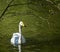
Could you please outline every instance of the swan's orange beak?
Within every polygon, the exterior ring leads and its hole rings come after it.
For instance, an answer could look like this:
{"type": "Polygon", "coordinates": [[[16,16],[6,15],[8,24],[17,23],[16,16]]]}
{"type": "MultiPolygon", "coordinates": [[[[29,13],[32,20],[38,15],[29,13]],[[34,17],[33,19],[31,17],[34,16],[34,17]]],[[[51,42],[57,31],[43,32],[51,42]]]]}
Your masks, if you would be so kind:
{"type": "Polygon", "coordinates": [[[25,26],[23,22],[22,26],[24,27],[25,26]]]}
{"type": "Polygon", "coordinates": [[[25,27],[26,27],[26,24],[25,26],[23,22],[22,26],[25,27]]]}

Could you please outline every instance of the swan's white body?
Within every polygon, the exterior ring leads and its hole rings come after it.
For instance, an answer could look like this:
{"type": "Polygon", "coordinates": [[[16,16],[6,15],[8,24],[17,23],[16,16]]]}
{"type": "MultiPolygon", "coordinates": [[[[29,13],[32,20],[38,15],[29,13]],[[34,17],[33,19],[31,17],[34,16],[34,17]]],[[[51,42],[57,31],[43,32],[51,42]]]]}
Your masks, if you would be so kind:
{"type": "Polygon", "coordinates": [[[13,35],[11,39],[11,44],[14,44],[12,45],[17,46],[18,44],[19,52],[21,52],[21,44],[26,42],[26,41],[21,32],[22,28],[21,30],[22,26],[24,26],[23,22],[21,21],[20,20],[19,27],[19,33],[13,33],[13,35]]]}
{"type": "Polygon", "coordinates": [[[13,35],[11,39],[11,43],[13,45],[16,46],[16,45],[20,45],[21,43],[25,43],[26,41],[25,38],[23,37],[23,35],[20,34],[20,33],[13,33],[13,35]],[[16,38],[18,38],[17,40],[16,38]],[[16,40],[15,39],[16,39],[16,40]]]}

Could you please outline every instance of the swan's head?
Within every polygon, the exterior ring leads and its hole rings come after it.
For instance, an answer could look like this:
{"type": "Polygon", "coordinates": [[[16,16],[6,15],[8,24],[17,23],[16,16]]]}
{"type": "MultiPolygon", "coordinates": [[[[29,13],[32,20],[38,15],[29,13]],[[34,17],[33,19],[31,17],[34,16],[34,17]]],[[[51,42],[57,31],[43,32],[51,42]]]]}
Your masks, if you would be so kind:
{"type": "Polygon", "coordinates": [[[21,25],[19,26],[24,26],[24,24],[21,20],[19,24],[21,25]]]}

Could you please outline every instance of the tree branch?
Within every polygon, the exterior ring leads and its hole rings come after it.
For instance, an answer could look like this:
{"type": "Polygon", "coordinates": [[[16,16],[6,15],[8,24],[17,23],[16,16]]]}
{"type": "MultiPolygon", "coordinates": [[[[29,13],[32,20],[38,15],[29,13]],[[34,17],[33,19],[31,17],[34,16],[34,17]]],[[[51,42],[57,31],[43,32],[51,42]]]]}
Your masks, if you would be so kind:
{"type": "Polygon", "coordinates": [[[9,7],[21,5],[24,5],[31,4],[30,1],[29,3],[25,3],[17,4],[10,5],[9,7]]]}
{"type": "Polygon", "coordinates": [[[7,6],[2,13],[0,17],[1,19],[9,7],[10,5],[14,0],[11,0],[7,6]]]}

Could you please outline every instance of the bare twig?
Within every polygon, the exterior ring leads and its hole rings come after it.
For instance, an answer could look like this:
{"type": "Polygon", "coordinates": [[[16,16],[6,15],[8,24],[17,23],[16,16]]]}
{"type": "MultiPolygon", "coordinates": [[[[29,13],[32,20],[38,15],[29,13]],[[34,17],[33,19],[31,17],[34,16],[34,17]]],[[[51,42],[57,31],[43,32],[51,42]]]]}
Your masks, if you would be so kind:
{"type": "Polygon", "coordinates": [[[29,3],[25,3],[15,4],[9,6],[9,7],[16,6],[24,5],[31,4],[30,1],[29,3]]]}
{"type": "Polygon", "coordinates": [[[10,5],[14,0],[11,0],[7,6],[2,13],[0,17],[1,19],[9,7],[10,5]]]}

